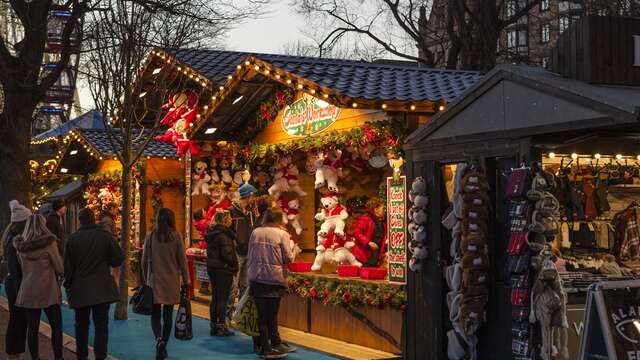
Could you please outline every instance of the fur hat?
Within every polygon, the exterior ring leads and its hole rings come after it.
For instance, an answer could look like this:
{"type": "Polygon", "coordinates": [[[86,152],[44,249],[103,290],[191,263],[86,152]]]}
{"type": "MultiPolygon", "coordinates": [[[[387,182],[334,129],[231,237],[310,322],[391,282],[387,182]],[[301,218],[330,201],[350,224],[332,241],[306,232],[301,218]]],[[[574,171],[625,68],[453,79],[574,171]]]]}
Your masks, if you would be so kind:
{"type": "Polygon", "coordinates": [[[476,285],[486,284],[488,279],[487,271],[482,269],[478,270],[474,269],[464,269],[462,277],[462,282],[465,287],[476,285]]]}
{"type": "Polygon", "coordinates": [[[477,254],[472,252],[468,252],[463,255],[462,261],[461,261],[463,269],[484,269],[488,268],[489,263],[488,258],[486,254],[477,254]]]}
{"type": "Polygon", "coordinates": [[[471,252],[482,253],[486,253],[487,245],[486,238],[482,236],[477,233],[470,233],[462,236],[460,247],[461,253],[471,252]]]}

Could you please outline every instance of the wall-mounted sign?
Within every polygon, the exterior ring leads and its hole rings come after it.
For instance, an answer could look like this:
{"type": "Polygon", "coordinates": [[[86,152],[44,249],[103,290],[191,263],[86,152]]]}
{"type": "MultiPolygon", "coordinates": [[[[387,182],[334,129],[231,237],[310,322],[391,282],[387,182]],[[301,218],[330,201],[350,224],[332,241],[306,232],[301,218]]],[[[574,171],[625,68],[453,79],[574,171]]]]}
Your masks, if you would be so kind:
{"type": "Polygon", "coordinates": [[[302,97],[284,109],[282,117],[282,127],[285,132],[292,136],[304,137],[319,133],[325,130],[335,122],[340,112],[340,108],[330,104],[323,100],[304,94],[302,97]]]}
{"type": "Polygon", "coordinates": [[[389,252],[389,256],[388,260],[389,266],[389,280],[391,283],[402,284],[406,284],[407,242],[406,235],[407,221],[406,217],[407,213],[406,192],[406,176],[401,176],[398,182],[391,177],[387,177],[387,229],[389,252]]]}

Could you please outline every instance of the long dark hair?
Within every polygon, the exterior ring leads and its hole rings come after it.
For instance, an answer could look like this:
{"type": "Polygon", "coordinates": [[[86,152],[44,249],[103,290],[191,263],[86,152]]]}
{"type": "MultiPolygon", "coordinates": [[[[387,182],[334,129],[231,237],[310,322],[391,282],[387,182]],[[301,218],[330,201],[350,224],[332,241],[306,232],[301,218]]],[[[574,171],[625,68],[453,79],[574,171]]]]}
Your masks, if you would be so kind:
{"type": "Polygon", "coordinates": [[[158,240],[162,242],[166,242],[170,241],[172,235],[176,230],[175,215],[173,211],[167,208],[159,209],[156,217],[155,228],[156,236],[158,240]]]}
{"type": "Polygon", "coordinates": [[[22,220],[24,221],[10,223],[5,229],[5,230],[2,234],[4,243],[0,245],[1,246],[5,246],[9,242],[16,236],[20,234],[24,231],[26,224],[27,220],[22,220]]]}

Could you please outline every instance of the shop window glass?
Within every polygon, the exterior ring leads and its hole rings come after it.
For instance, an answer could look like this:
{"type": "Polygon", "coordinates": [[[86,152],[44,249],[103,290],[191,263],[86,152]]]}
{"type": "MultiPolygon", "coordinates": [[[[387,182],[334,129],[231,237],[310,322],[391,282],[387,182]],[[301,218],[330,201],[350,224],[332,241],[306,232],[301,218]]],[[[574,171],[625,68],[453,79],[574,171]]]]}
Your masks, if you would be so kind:
{"type": "Polygon", "coordinates": [[[550,40],[550,25],[548,24],[543,24],[541,27],[541,42],[544,43],[548,43],[550,40]]]}

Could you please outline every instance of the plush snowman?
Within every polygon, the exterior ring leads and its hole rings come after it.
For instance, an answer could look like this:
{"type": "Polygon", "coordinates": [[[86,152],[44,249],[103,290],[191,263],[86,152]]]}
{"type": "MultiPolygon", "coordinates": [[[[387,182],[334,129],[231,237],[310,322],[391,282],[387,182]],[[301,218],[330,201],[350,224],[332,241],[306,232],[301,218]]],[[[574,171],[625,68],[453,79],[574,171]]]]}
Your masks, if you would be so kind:
{"type": "Polygon", "coordinates": [[[194,171],[192,176],[193,182],[193,188],[192,195],[209,195],[209,183],[211,180],[211,176],[207,172],[207,164],[202,161],[197,161],[194,167],[194,171]]]}

